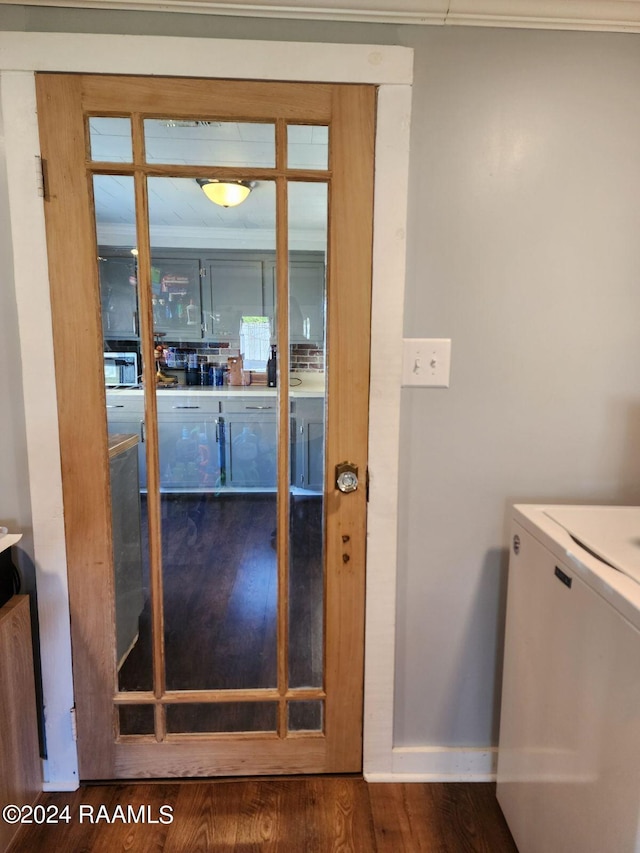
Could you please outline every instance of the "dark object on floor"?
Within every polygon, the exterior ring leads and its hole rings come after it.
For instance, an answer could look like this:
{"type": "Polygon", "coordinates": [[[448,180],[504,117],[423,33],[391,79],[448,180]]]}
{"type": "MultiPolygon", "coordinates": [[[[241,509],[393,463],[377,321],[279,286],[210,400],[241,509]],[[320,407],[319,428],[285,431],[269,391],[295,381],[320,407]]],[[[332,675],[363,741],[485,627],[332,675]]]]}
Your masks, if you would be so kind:
{"type": "Polygon", "coordinates": [[[7,548],[6,550],[0,553],[0,608],[15,594],[20,593],[20,576],[11,559],[11,549],[7,548]]]}

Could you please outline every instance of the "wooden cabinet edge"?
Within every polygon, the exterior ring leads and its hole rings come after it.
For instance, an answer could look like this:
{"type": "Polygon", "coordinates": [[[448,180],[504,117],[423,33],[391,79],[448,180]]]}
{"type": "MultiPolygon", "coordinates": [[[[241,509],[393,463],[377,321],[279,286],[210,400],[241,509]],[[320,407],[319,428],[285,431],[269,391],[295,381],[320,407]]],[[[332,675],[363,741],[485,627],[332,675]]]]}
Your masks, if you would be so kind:
{"type": "MultiPolygon", "coordinates": [[[[29,596],[25,595],[15,595],[0,610],[0,741],[3,755],[0,767],[0,799],[3,804],[30,805],[34,803],[42,790],[42,776],[39,752],[29,596]]],[[[16,834],[19,825],[13,825],[0,821],[0,851],[6,851],[16,834]]]]}

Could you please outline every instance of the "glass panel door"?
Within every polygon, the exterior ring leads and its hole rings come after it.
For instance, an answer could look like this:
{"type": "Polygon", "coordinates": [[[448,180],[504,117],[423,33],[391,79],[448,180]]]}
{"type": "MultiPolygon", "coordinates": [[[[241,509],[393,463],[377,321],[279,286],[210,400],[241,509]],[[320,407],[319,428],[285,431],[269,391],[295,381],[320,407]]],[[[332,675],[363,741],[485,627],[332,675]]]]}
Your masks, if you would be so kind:
{"type": "Polygon", "coordinates": [[[255,773],[356,771],[361,767],[365,511],[365,488],[344,496],[335,486],[335,467],[347,460],[365,479],[373,143],[375,91],[372,87],[40,75],[37,84],[42,147],[52,188],[46,204],[57,373],[81,776],[88,779],[255,773]]]}
{"type": "MultiPolygon", "coordinates": [[[[139,305],[137,265],[134,180],[132,176],[95,174],[93,180],[96,220],[97,261],[101,296],[106,414],[108,444],[113,554],[117,686],[120,691],[151,691],[153,686],[148,538],[146,492],[146,470],[144,410],[140,381],[142,366],[138,323],[139,305]],[[114,209],[119,210],[118,237],[114,237],[114,209]]],[[[113,133],[99,137],[103,148],[101,159],[109,160],[108,154],[117,144],[131,147],[130,120],[118,119],[89,122],[93,151],[97,147],[93,140],[96,124],[104,132],[109,126],[113,133]],[[128,129],[129,139],[123,134],[128,129]]],[[[132,706],[117,718],[125,733],[151,733],[148,709],[132,706]]]]}
{"type": "MultiPolygon", "coordinates": [[[[289,250],[289,356],[291,371],[289,390],[291,408],[295,413],[295,434],[292,438],[295,464],[291,485],[289,605],[290,642],[289,647],[289,685],[296,688],[322,688],[323,682],[324,608],[324,444],[326,397],[326,342],[325,338],[326,266],[328,222],[328,185],[323,182],[292,182],[288,183],[289,246],[299,246],[297,225],[305,221],[316,223],[308,252],[289,250]]],[[[290,703],[289,724],[293,730],[321,730],[322,701],[290,703]]]]}
{"type": "MultiPolygon", "coordinates": [[[[99,244],[105,350],[127,346],[140,365],[153,337],[154,365],[139,385],[137,371],[131,382],[108,388],[109,432],[132,427],[139,416],[141,428],[127,434],[138,465],[134,489],[133,466],[127,494],[112,475],[114,553],[119,567],[125,536],[137,536],[136,565],[116,571],[118,692],[150,691],[149,705],[117,705],[121,737],[154,734],[158,740],[195,732],[322,731],[324,663],[324,497],[325,328],[328,183],[262,180],[243,181],[250,189],[243,203],[226,207],[210,200],[195,169],[191,177],[148,177],[136,211],[134,177],[95,174],[96,232],[99,244]],[[217,691],[199,702],[158,704],[157,698],[186,691],[217,691]],[[153,540],[154,511],[160,515],[156,535],[161,547],[155,561],[149,556],[149,522],[153,540]],[[155,421],[147,432],[143,412],[145,395],[154,397],[155,421]],[[251,701],[219,701],[221,691],[252,691],[251,701]],[[157,468],[158,493],[149,495],[146,471],[157,468]],[[151,303],[151,324],[137,321],[139,304],[151,303]],[[300,701],[273,702],[274,695],[294,695],[297,689],[306,691],[300,701]],[[139,245],[148,244],[149,270],[139,260],[139,245]],[[279,326],[278,304],[284,293],[285,316],[279,326]],[[126,528],[116,522],[123,512],[129,521],[126,528]],[[154,708],[155,727],[150,731],[149,711],[154,708]],[[278,228],[288,230],[278,241],[278,228]]],[[[221,125],[216,129],[146,120],[146,152],[153,162],[207,163],[209,155],[222,161],[236,156],[257,164],[266,159],[270,125],[221,125]]],[[[89,120],[90,134],[99,126],[102,151],[122,145],[122,119],[113,119],[111,142],[108,119],[89,120]]],[[[299,159],[299,138],[311,138],[312,128],[291,127],[285,138],[299,159]]],[[[314,147],[313,169],[328,161],[327,128],[314,147]]]]}

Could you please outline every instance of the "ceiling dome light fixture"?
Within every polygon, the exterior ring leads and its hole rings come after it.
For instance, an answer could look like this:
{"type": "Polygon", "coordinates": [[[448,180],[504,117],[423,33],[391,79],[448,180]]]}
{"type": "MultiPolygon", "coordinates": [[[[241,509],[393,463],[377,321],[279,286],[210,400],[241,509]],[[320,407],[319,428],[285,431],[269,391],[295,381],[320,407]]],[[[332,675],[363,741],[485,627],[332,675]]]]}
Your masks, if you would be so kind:
{"type": "Polygon", "coordinates": [[[237,206],[247,199],[254,185],[245,181],[224,181],[213,179],[196,179],[198,184],[210,201],[226,208],[237,206]]]}

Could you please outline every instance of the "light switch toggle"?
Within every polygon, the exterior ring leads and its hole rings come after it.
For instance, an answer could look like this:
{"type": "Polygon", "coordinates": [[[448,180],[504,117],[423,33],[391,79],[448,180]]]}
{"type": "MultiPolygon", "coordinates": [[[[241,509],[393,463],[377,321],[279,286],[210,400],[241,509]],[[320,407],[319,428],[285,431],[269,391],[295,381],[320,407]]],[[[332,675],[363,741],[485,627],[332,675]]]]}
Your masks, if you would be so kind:
{"type": "Polygon", "coordinates": [[[451,339],[426,339],[408,338],[403,340],[403,372],[402,385],[407,386],[432,387],[449,387],[450,377],[450,367],[451,339]]]}

